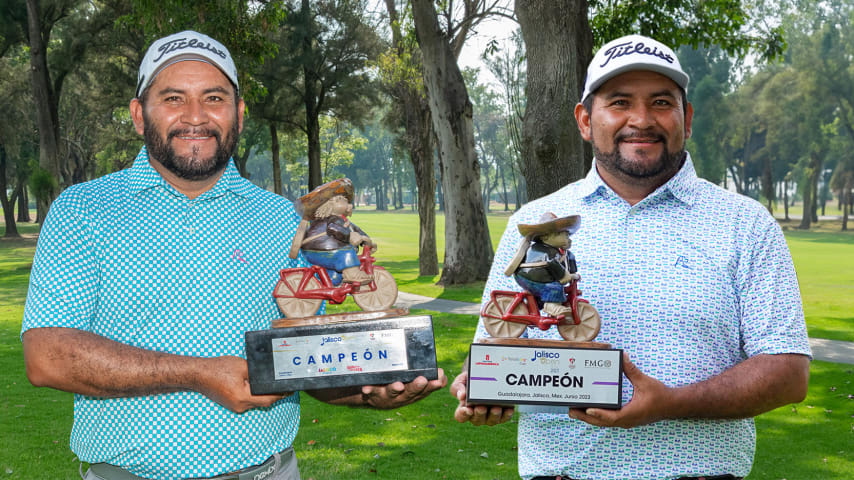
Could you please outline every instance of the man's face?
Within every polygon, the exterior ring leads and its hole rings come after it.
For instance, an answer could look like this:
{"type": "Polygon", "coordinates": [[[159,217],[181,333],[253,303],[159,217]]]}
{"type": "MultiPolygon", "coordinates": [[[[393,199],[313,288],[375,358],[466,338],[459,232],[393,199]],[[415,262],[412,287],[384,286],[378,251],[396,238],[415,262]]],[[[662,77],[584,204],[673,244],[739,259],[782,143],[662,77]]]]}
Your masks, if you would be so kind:
{"type": "Polygon", "coordinates": [[[652,182],[663,183],[679,170],[685,156],[684,145],[690,134],[692,111],[690,104],[683,105],[681,90],[674,82],[665,76],[649,71],[632,71],[614,77],[600,87],[593,95],[593,104],[589,113],[580,106],[576,108],[576,116],[583,139],[592,143],[598,167],[618,180],[625,182],[652,182]]]}
{"type": "Polygon", "coordinates": [[[193,181],[209,179],[224,169],[233,153],[242,128],[243,112],[243,101],[236,98],[234,87],[220,70],[208,63],[197,61],[183,61],[167,67],[160,72],[149,89],[144,105],[136,99],[130,103],[137,131],[144,136],[149,156],[178,178],[193,181]]]}

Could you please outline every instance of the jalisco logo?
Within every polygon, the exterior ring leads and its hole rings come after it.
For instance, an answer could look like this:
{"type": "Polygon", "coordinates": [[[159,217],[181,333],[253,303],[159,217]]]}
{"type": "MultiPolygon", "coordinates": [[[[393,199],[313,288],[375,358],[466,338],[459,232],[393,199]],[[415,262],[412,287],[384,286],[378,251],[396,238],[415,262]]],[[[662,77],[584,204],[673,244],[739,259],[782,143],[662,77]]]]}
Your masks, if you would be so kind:
{"type": "Polygon", "coordinates": [[[634,45],[631,41],[612,46],[604,52],[606,59],[600,66],[600,68],[604,67],[612,60],[627,55],[635,54],[653,56],[672,64],[675,59],[671,55],[659,50],[656,46],[650,47],[646,47],[642,41],[634,45]]]}
{"type": "Polygon", "coordinates": [[[539,351],[535,351],[534,356],[531,360],[532,361],[539,359],[549,359],[547,358],[555,359],[559,359],[561,354],[557,352],[539,351]]]}
{"type": "Polygon", "coordinates": [[[329,343],[337,343],[343,341],[342,337],[338,337],[326,336],[321,339],[321,346],[325,345],[329,343]]]}

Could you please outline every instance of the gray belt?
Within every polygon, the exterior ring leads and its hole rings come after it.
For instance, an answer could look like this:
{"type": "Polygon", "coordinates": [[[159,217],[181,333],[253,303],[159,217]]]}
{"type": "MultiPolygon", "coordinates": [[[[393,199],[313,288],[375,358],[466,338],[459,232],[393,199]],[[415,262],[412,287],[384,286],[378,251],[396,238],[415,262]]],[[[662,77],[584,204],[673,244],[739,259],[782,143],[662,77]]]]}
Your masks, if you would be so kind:
{"type": "MultiPolygon", "coordinates": [[[[288,468],[291,462],[295,462],[296,460],[292,447],[282,452],[275,454],[259,465],[250,467],[234,472],[214,477],[210,477],[210,480],[263,480],[272,477],[278,470],[288,468]]],[[[105,463],[96,463],[90,465],[89,472],[104,480],[149,480],[133,474],[119,467],[105,463]]]]}

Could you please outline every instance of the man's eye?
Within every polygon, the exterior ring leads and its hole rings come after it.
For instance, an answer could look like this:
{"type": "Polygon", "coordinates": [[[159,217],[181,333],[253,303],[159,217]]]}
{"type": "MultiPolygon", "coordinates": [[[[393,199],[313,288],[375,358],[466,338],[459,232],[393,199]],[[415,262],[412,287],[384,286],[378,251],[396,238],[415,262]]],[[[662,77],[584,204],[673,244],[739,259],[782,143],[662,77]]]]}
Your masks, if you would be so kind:
{"type": "Polygon", "coordinates": [[[208,102],[215,103],[223,102],[224,100],[222,97],[218,96],[209,96],[207,100],[208,102]]]}
{"type": "Polygon", "coordinates": [[[165,102],[173,103],[178,102],[182,99],[178,96],[169,96],[164,99],[165,102]]]}

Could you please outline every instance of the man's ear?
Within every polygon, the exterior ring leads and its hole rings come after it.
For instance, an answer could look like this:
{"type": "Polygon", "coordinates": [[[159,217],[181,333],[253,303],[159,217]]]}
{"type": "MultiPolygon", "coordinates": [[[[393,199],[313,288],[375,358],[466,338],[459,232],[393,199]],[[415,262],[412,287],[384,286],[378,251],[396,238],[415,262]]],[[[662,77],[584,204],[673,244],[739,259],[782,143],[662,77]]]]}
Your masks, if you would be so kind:
{"type": "Polygon", "coordinates": [[[133,98],[130,103],[130,111],[133,123],[134,123],[135,129],[139,135],[144,135],[144,127],[143,106],[138,98],[133,98]]]}
{"type": "Polygon", "coordinates": [[[575,108],[575,116],[580,133],[582,137],[585,141],[591,141],[590,118],[589,112],[587,111],[581,103],[578,103],[575,108]]]}
{"type": "Polygon", "coordinates": [[[245,108],[244,100],[241,97],[238,102],[237,108],[238,130],[239,133],[242,133],[245,108]]]}
{"type": "Polygon", "coordinates": [[[690,138],[692,133],[693,107],[689,101],[685,107],[686,111],[685,118],[685,124],[686,138],[690,138]]]}

